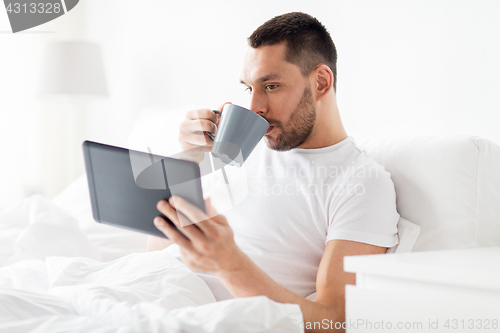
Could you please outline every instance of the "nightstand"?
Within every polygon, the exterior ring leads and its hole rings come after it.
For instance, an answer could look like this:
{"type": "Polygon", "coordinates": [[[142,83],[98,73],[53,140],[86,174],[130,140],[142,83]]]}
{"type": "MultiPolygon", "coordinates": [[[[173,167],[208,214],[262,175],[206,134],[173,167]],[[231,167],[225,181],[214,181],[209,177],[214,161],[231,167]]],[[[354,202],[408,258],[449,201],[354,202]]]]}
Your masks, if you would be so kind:
{"type": "Polygon", "coordinates": [[[356,286],[346,286],[346,332],[500,332],[500,247],[376,255],[344,257],[344,271],[356,273],[356,286]]]}

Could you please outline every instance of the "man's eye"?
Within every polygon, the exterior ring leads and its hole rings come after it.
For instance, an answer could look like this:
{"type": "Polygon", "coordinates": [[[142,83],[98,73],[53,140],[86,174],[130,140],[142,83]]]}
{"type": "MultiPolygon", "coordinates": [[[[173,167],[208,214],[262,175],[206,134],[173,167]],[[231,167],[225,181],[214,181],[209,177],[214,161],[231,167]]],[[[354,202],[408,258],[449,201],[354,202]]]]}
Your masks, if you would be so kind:
{"type": "Polygon", "coordinates": [[[268,90],[273,90],[277,88],[279,86],[277,85],[267,85],[266,88],[268,90]]]}
{"type": "Polygon", "coordinates": [[[244,90],[250,93],[252,92],[252,88],[250,87],[248,87],[244,90]]]}

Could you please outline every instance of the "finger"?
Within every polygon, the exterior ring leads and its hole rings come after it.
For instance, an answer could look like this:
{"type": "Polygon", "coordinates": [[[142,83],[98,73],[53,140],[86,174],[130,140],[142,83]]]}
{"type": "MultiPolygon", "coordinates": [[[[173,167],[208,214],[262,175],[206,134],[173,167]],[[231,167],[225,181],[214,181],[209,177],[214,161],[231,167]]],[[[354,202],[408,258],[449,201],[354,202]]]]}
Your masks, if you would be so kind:
{"type": "Polygon", "coordinates": [[[204,241],[205,237],[200,229],[194,225],[189,219],[178,211],[173,207],[165,200],[161,200],[157,205],[157,209],[173,222],[176,227],[192,241],[204,241]]]}
{"type": "Polygon", "coordinates": [[[191,110],[187,112],[186,113],[186,118],[192,120],[206,119],[211,121],[215,123],[217,122],[217,117],[215,113],[211,110],[209,109],[194,109],[196,110],[191,110]]]}
{"type": "Polygon", "coordinates": [[[181,142],[184,141],[194,144],[199,145],[206,145],[212,143],[212,139],[208,136],[207,132],[209,132],[215,136],[217,132],[217,128],[216,124],[208,120],[191,120],[185,122],[180,126],[178,134],[178,138],[181,142]]]}
{"type": "Polygon", "coordinates": [[[168,156],[170,157],[178,159],[185,159],[190,160],[189,157],[204,156],[205,153],[211,151],[211,146],[198,146],[185,143],[182,146],[183,151],[179,152],[179,153],[172,155],[168,156]]]}
{"type": "Polygon", "coordinates": [[[208,157],[208,153],[212,150],[210,145],[198,146],[192,145],[185,142],[181,143],[182,151],[176,154],[170,156],[170,157],[183,160],[195,162],[195,163],[199,164],[208,157]]]}
{"type": "Polygon", "coordinates": [[[192,134],[179,134],[178,138],[181,143],[183,142],[198,147],[210,146],[210,148],[213,144],[213,141],[204,131],[202,135],[202,133],[198,134],[190,133],[192,134]]]}
{"type": "MultiPolygon", "coordinates": [[[[178,228],[193,224],[182,214],[182,213],[178,211],[171,205],[165,200],[160,200],[157,205],[157,209],[162,213],[178,228]]],[[[181,230],[182,232],[188,236],[189,231],[181,230]]]]}
{"type": "Polygon", "coordinates": [[[219,215],[219,214],[212,205],[211,203],[211,199],[208,197],[204,199],[205,204],[205,208],[207,215],[211,218],[216,216],[219,215]]]}
{"type": "Polygon", "coordinates": [[[190,250],[193,249],[193,245],[186,237],[181,234],[165,221],[165,219],[159,216],[154,219],[154,223],[157,229],[158,229],[170,239],[177,244],[182,248],[185,248],[190,250]]]}
{"type": "Polygon", "coordinates": [[[217,232],[217,230],[225,225],[228,225],[227,221],[224,217],[218,218],[213,218],[220,215],[211,204],[211,200],[208,196],[205,200],[205,208],[208,215],[215,223],[207,226],[205,231],[204,232],[207,237],[208,238],[212,238],[217,232]],[[211,230],[208,229],[210,228],[211,230]]]}
{"type": "MultiPolygon", "coordinates": [[[[230,102],[226,102],[224,103],[218,107],[218,110],[222,112],[225,105],[228,104],[233,104],[230,102]]],[[[216,125],[218,125],[220,120],[221,115],[218,115],[218,119],[216,123],[216,125]]]]}
{"type": "Polygon", "coordinates": [[[218,110],[222,112],[223,109],[226,104],[233,104],[230,102],[226,102],[222,104],[218,107],[218,110]]]}
{"type": "Polygon", "coordinates": [[[197,134],[203,132],[211,132],[212,134],[216,133],[217,127],[213,121],[205,119],[195,119],[197,120],[193,120],[185,121],[180,128],[180,133],[185,134],[195,133],[197,134]]]}
{"type": "MultiPolygon", "coordinates": [[[[193,223],[199,223],[203,221],[210,221],[208,216],[202,211],[197,207],[193,205],[181,197],[177,196],[172,196],[168,201],[174,206],[176,210],[181,212],[183,214],[193,223]]],[[[203,228],[203,224],[198,227],[203,228]]],[[[208,223],[213,223],[212,221],[208,223]]]]}
{"type": "Polygon", "coordinates": [[[215,136],[217,132],[217,127],[215,123],[209,120],[201,119],[197,120],[192,120],[184,122],[180,127],[179,132],[179,140],[183,140],[191,143],[199,145],[203,145],[212,144],[212,140],[207,133],[209,133],[213,136],[215,136]]]}

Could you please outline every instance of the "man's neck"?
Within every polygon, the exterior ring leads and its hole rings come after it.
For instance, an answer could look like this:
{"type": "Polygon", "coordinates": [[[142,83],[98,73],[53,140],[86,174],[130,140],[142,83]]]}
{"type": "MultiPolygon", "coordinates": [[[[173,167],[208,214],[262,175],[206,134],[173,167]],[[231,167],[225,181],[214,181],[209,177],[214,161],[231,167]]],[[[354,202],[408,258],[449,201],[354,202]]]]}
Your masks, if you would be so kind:
{"type": "Polygon", "coordinates": [[[317,104],[316,114],[317,116],[315,124],[311,133],[307,140],[301,145],[296,148],[311,149],[327,147],[340,142],[348,137],[343,125],[335,98],[334,96],[329,96],[317,104]]]}

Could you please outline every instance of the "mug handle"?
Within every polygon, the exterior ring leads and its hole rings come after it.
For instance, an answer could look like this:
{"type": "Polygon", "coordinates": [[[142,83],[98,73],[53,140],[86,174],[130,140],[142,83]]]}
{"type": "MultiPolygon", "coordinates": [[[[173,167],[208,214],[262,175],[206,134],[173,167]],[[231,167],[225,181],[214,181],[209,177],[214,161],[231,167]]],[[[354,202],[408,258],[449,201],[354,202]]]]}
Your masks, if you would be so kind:
{"type": "MultiPolygon", "coordinates": [[[[211,133],[207,132],[206,132],[209,137],[213,140],[215,140],[215,135],[214,137],[211,133]]],[[[218,110],[211,110],[215,113],[219,115],[222,115],[222,112],[218,110]]]]}

